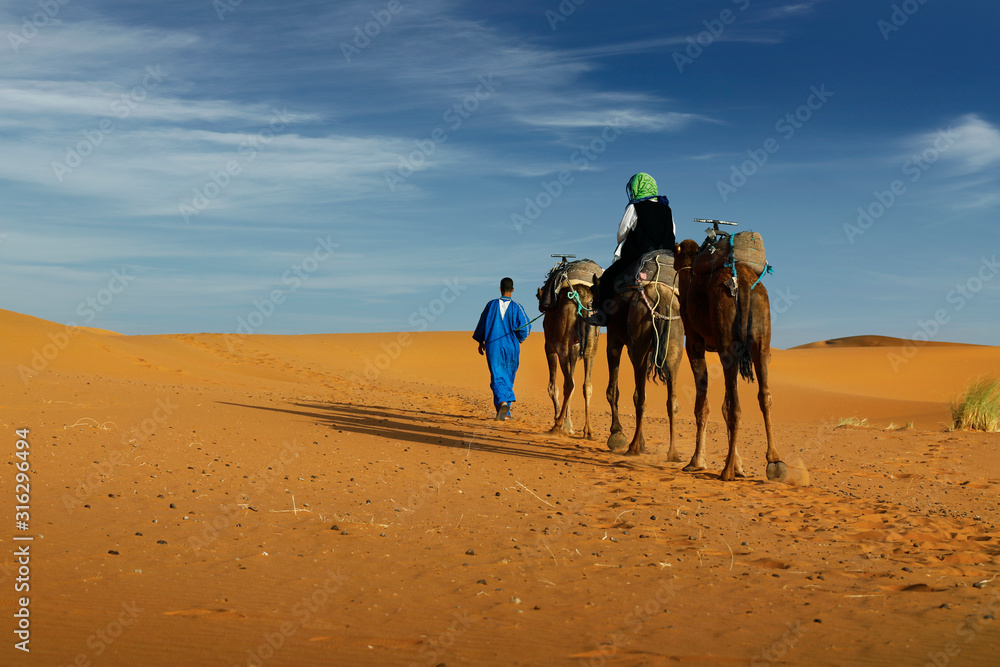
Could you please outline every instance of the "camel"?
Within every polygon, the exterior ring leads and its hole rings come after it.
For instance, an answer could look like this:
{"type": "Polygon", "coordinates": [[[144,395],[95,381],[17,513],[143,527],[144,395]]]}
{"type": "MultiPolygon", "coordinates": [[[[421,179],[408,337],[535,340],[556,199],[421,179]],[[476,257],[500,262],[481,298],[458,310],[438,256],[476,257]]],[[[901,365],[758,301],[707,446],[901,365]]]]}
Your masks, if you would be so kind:
{"type": "Polygon", "coordinates": [[[710,410],[707,397],[708,373],[705,357],[706,351],[719,353],[725,380],[725,395],[723,410],[728,432],[728,454],[719,478],[724,481],[746,476],[736,447],[741,413],[737,388],[737,374],[752,382],[756,371],[758,386],[758,400],[763,417],[767,440],[766,473],[769,480],[785,480],[788,471],[774,446],[770,416],[772,401],[768,383],[771,329],[768,292],[759,279],[766,262],[756,270],[744,261],[732,260],[729,235],[724,233],[725,238],[713,246],[718,250],[702,252],[695,240],[685,240],[675,246],[675,268],[678,273],[680,312],[687,336],[686,349],[696,385],[695,414],[697,429],[695,453],[684,471],[698,471],[706,469],[705,456],[706,424],[710,410]],[[724,266],[721,261],[728,256],[730,260],[724,266]],[[736,283],[733,290],[734,272],[736,283]]]}
{"type": "MultiPolygon", "coordinates": [[[[609,372],[609,383],[606,395],[612,411],[611,433],[606,444],[611,451],[633,456],[647,452],[643,432],[647,378],[666,384],[670,442],[668,454],[668,461],[681,461],[676,449],[674,417],[678,410],[675,384],[682,354],[684,330],[679,314],[680,305],[673,284],[672,258],[669,251],[652,251],[639,260],[640,282],[615,295],[608,310],[607,329],[607,353],[609,372]],[[631,443],[627,440],[619,419],[618,402],[619,398],[618,377],[623,347],[627,347],[635,378],[634,400],[636,419],[635,431],[631,443]]],[[[628,270],[624,275],[635,276],[637,270],[628,270]]]]}
{"type": "Polygon", "coordinates": [[[574,374],[577,361],[582,355],[584,367],[584,383],[583,388],[585,411],[584,438],[593,439],[590,406],[592,391],[591,375],[598,344],[600,327],[585,323],[584,318],[593,301],[591,289],[594,277],[602,274],[602,268],[590,260],[566,262],[565,258],[550,271],[545,286],[538,290],[539,308],[544,313],[543,322],[546,355],[549,371],[548,393],[554,405],[554,424],[549,433],[569,435],[574,433],[570,404],[575,388],[574,374]],[[556,380],[558,369],[562,371],[564,381],[561,401],[556,380]]]}

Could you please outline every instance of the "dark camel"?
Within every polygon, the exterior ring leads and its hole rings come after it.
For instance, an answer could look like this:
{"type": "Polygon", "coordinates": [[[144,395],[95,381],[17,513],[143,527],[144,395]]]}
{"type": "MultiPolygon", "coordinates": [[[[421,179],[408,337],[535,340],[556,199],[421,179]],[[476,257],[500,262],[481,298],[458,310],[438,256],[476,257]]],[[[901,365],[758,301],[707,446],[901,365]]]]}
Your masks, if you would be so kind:
{"type": "Polygon", "coordinates": [[[737,385],[737,374],[752,382],[756,370],[758,386],[758,400],[763,416],[767,442],[767,477],[772,480],[784,480],[788,471],[774,446],[770,416],[772,401],[768,383],[768,370],[771,334],[769,300],[766,288],[760,282],[753,286],[758,277],[752,269],[740,262],[736,262],[737,293],[735,299],[728,285],[732,278],[732,268],[725,268],[702,273],[691,269],[700,246],[694,240],[684,240],[675,247],[675,268],[678,272],[680,310],[687,336],[686,349],[696,384],[695,413],[697,428],[695,453],[684,471],[705,470],[705,442],[706,424],[710,410],[707,397],[708,373],[705,357],[706,351],[718,351],[725,378],[724,416],[727,425],[729,449],[725,465],[719,477],[723,482],[746,476],[737,449],[737,438],[741,413],[737,385]]]}
{"type": "MultiPolygon", "coordinates": [[[[670,441],[668,455],[668,461],[681,461],[675,445],[674,417],[678,409],[675,385],[682,354],[684,335],[683,323],[679,317],[680,304],[672,285],[659,282],[649,282],[640,287],[636,286],[615,296],[608,313],[607,326],[607,353],[609,372],[607,395],[612,414],[611,432],[607,444],[610,451],[619,452],[627,448],[626,455],[638,455],[647,452],[642,429],[645,406],[647,378],[663,382],[666,386],[670,441]],[[626,346],[634,370],[635,384],[634,400],[636,419],[635,433],[629,444],[619,420],[618,403],[619,398],[618,379],[622,349],[626,346]]],[[[669,261],[670,255],[665,250],[661,256],[669,261]]],[[[672,281],[672,272],[667,280],[672,281]]]]}
{"type": "MultiPolygon", "coordinates": [[[[593,298],[590,286],[575,281],[571,284],[568,280],[555,287],[556,291],[555,303],[544,311],[543,326],[545,341],[545,350],[549,371],[548,393],[553,402],[555,415],[551,433],[562,434],[574,434],[570,404],[575,388],[575,365],[582,355],[584,368],[584,386],[585,422],[583,434],[586,439],[593,439],[590,409],[592,390],[591,376],[597,348],[600,328],[586,323],[583,318],[592,305],[593,298]],[[562,401],[556,380],[559,368],[564,376],[562,401]]],[[[548,285],[538,290],[538,297],[541,305],[548,285]]],[[[590,276],[601,268],[591,262],[590,276]]],[[[571,264],[577,265],[582,264],[582,260],[571,264]]]]}

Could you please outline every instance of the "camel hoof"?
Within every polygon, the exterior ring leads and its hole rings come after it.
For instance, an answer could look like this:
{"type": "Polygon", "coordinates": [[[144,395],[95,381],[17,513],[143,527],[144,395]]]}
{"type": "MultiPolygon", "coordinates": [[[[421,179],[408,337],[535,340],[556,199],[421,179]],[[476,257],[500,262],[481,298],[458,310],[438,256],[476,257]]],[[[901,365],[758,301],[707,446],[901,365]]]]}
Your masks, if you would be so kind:
{"type": "Polygon", "coordinates": [[[683,461],[683,457],[676,451],[672,451],[668,453],[667,462],[675,463],[683,461]]]}
{"type": "Polygon", "coordinates": [[[769,481],[783,481],[787,476],[787,467],[785,463],[779,460],[778,462],[768,463],[766,470],[766,475],[769,481]]]}
{"type": "Polygon", "coordinates": [[[697,465],[692,463],[690,463],[682,469],[685,472],[698,472],[706,470],[705,466],[697,465]]]}
{"type": "Polygon", "coordinates": [[[738,478],[746,478],[749,476],[741,469],[739,469],[735,471],[735,477],[738,478]]]}
{"type": "Polygon", "coordinates": [[[613,452],[618,453],[628,448],[629,444],[628,440],[622,432],[617,432],[610,435],[607,442],[608,449],[613,452]]]}

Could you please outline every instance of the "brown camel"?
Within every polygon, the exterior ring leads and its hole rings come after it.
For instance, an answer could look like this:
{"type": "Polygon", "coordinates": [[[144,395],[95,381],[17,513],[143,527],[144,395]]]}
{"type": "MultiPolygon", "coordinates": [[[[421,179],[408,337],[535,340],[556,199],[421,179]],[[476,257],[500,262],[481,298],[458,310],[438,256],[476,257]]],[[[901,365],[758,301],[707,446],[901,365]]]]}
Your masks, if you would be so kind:
{"type": "Polygon", "coordinates": [[[686,349],[696,384],[695,413],[697,428],[695,453],[684,471],[705,470],[705,442],[706,424],[710,410],[707,397],[708,373],[705,357],[706,351],[718,351],[725,378],[725,395],[723,410],[728,432],[729,453],[719,479],[726,481],[745,476],[737,449],[737,437],[741,413],[737,385],[737,374],[752,382],[756,368],[758,387],[758,400],[763,416],[767,442],[767,477],[772,480],[784,480],[788,471],[774,446],[770,416],[772,401],[768,383],[768,366],[770,359],[770,311],[767,290],[758,280],[763,264],[756,270],[742,260],[723,266],[721,259],[729,253],[729,239],[727,234],[714,253],[707,250],[699,255],[700,248],[694,240],[684,240],[675,247],[675,267],[678,272],[681,314],[687,336],[686,349]],[[735,265],[736,287],[733,291],[733,265],[735,265]]]}
{"type": "MultiPolygon", "coordinates": [[[[640,260],[640,284],[630,285],[626,291],[616,294],[608,313],[607,326],[607,353],[609,372],[607,395],[612,414],[611,432],[607,444],[610,451],[619,452],[627,448],[626,455],[646,453],[643,431],[647,379],[658,380],[666,384],[670,439],[668,461],[681,461],[675,445],[674,417],[678,410],[675,384],[682,354],[684,334],[683,324],[679,316],[680,305],[673,285],[675,276],[669,251],[653,251],[640,260]],[[634,400],[636,419],[635,433],[629,444],[619,420],[618,403],[619,395],[618,378],[623,346],[627,347],[635,378],[634,400]]],[[[631,277],[636,275],[636,270],[630,269],[624,275],[631,277]]]]}
{"type": "Polygon", "coordinates": [[[548,393],[553,402],[555,415],[551,433],[574,434],[570,405],[575,386],[574,374],[577,361],[582,355],[584,367],[584,386],[585,422],[583,434],[586,439],[593,439],[590,409],[592,390],[591,376],[597,348],[600,327],[585,323],[584,317],[594,301],[591,288],[595,276],[600,277],[602,268],[588,259],[566,263],[565,259],[550,272],[544,286],[538,290],[539,308],[544,313],[543,322],[546,355],[549,371],[548,393]],[[560,367],[563,375],[563,393],[561,401],[556,380],[560,367]]]}

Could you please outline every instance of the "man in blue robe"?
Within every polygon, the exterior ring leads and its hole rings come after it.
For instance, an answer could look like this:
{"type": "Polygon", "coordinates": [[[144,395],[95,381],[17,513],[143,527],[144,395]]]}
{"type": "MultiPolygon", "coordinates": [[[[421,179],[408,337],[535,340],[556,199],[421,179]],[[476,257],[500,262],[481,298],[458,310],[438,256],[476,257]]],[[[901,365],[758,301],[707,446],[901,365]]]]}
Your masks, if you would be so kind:
{"type": "Polygon", "coordinates": [[[516,399],[513,390],[515,375],[519,365],[520,344],[526,339],[530,331],[529,320],[522,306],[511,299],[514,286],[511,278],[505,276],[500,283],[501,298],[490,301],[483,310],[473,337],[479,344],[478,350],[480,355],[485,355],[491,376],[491,384],[496,410],[496,420],[503,421],[510,415],[509,409],[516,399]]]}

